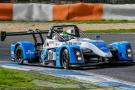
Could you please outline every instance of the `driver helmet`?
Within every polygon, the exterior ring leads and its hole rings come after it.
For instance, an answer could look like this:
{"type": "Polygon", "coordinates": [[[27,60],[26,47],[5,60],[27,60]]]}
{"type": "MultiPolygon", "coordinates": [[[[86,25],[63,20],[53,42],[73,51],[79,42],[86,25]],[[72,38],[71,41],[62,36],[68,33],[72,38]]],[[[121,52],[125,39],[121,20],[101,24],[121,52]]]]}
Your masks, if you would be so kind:
{"type": "Polygon", "coordinates": [[[66,32],[69,34],[74,34],[74,30],[72,29],[68,29],[66,32]]]}
{"type": "Polygon", "coordinates": [[[69,36],[67,32],[65,31],[63,31],[60,35],[61,37],[60,37],[59,41],[64,41],[64,40],[68,41],[69,40],[69,36]],[[62,37],[64,38],[64,39],[60,38],[62,37]]]}
{"type": "Polygon", "coordinates": [[[58,35],[56,34],[56,35],[54,35],[53,39],[57,41],[64,42],[65,40],[68,41],[69,40],[69,37],[67,32],[63,31],[61,34],[58,35]],[[63,39],[63,38],[65,38],[63,39]],[[59,35],[60,35],[60,36],[59,35]],[[62,38],[63,37],[63,38],[62,38]]]}

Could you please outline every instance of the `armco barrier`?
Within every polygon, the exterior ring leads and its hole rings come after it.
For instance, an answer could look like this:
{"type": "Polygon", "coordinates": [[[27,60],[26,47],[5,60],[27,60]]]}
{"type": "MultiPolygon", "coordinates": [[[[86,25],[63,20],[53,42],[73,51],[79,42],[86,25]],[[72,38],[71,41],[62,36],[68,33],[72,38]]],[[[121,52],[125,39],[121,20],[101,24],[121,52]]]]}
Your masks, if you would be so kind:
{"type": "Polygon", "coordinates": [[[74,4],[60,5],[54,5],[53,12],[53,20],[73,20],[77,21],[78,20],[100,20],[102,19],[103,9],[103,4],[92,4],[80,3],[76,3],[78,4],[74,4]]]}
{"type": "Polygon", "coordinates": [[[121,5],[101,4],[92,4],[84,3],[68,4],[60,5],[44,4],[32,3],[18,4],[4,3],[0,3],[0,20],[6,20],[27,21],[51,21],[55,20],[72,21],[89,20],[100,20],[104,19],[107,20],[111,19],[115,20],[119,19],[124,20],[135,20],[135,4],[125,4],[121,5]]]}
{"type": "Polygon", "coordinates": [[[13,15],[12,11],[13,7],[13,4],[7,3],[0,3],[0,20],[12,20],[12,15],[13,15]]]}

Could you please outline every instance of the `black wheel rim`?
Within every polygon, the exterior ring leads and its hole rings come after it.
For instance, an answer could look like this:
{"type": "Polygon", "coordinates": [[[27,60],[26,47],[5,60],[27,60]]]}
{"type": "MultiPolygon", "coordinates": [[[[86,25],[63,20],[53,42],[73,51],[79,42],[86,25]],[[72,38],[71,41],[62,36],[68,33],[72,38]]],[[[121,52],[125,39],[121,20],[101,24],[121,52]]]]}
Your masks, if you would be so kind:
{"type": "Polygon", "coordinates": [[[20,48],[16,50],[16,59],[17,63],[22,64],[23,63],[22,50],[20,48]]]}
{"type": "Polygon", "coordinates": [[[68,67],[68,62],[69,58],[68,55],[67,50],[64,50],[62,56],[62,60],[63,68],[67,69],[68,67]]]}

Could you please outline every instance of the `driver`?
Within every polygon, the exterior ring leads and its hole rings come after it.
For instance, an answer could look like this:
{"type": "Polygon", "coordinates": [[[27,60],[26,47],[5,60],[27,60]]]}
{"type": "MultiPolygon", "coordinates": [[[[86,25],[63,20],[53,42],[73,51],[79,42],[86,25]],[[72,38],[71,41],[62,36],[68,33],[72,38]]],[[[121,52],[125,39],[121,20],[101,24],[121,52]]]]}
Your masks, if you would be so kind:
{"type": "Polygon", "coordinates": [[[57,34],[52,38],[55,40],[57,40],[61,42],[68,41],[69,40],[69,36],[67,32],[65,31],[62,32],[62,33],[58,35],[57,34]]]}

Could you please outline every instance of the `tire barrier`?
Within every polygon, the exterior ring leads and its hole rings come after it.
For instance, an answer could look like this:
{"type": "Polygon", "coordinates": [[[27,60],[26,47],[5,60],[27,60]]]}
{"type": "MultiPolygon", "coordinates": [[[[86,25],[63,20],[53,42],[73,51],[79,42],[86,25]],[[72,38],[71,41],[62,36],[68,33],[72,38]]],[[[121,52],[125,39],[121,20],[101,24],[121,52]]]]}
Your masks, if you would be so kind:
{"type": "Polygon", "coordinates": [[[8,20],[25,21],[75,21],[98,20],[103,20],[101,19],[110,20],[108,19],[115,20],[135,20],[135,4],[124,4],[120,5],[110,4],[99,4],[83,3],[69,4],[59,5],[47,4],[31,3],[27,3],[23,4],[19,3],[20,4],[4,3],[0,3],[0,20],[8,20]]]}

